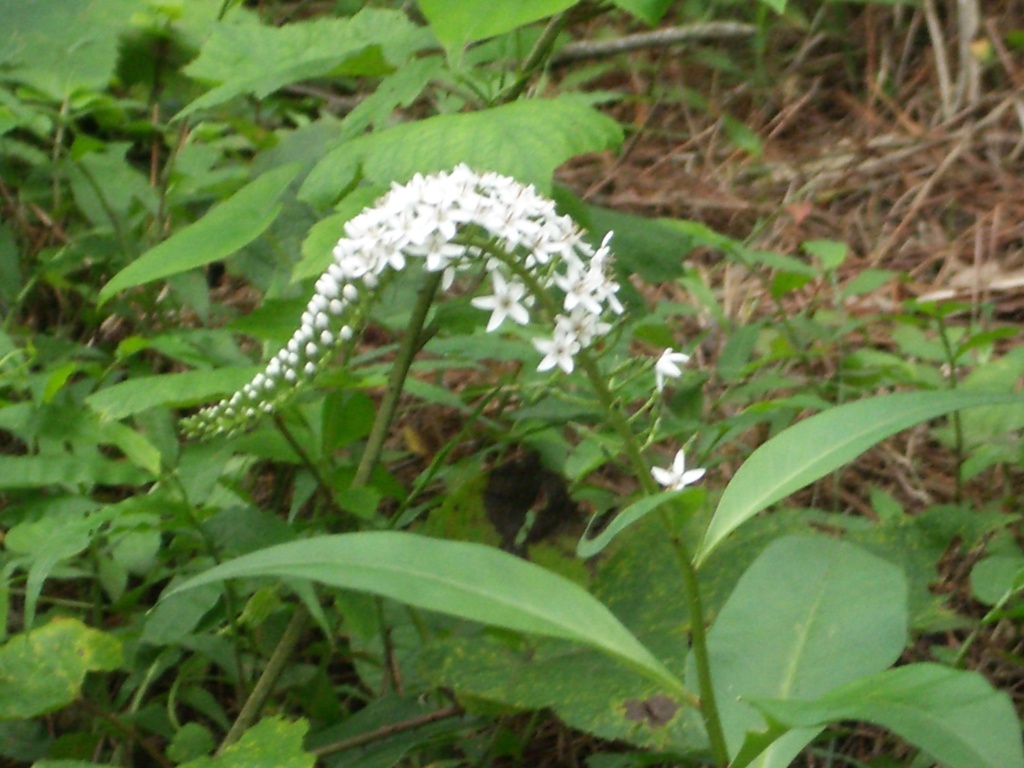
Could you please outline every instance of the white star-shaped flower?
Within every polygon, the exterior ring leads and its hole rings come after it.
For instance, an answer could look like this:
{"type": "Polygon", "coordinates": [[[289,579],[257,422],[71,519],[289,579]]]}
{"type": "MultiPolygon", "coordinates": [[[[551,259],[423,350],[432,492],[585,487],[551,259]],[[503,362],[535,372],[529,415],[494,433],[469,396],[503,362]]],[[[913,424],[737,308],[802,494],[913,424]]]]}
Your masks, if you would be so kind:
{"type": "Polygon", "coordinates": [[[671,468],[652,467],[651,473],[656,482],[668,490],[680,490],[700,480],[704,476],[706,469],[700,468],[686,470],[684,450],[680,449],[675,456],[671,468]]]}
{"type": "Polygon", "coordinates": [[[680,366],[685,364],[690,360],[690,356],[681,352],[677,352],[670,348],[666,348],[655,364],[655,371],[657,391],[661,392],[664,388],[666,379],[674,379],[679,378],[682,374],[680,366]]]}
{"type": "Polygon", "coordinates": [[[472,305],[480,309],[491,310],[492,314],[486,327],[487,333],[497,329],[507,316],[520,325],[527,325],[529,321],[529,313],[523,302],[526,292],[526,286],[518,281],[507,281],[500,271],[495,270],[491,274],[493,290],[493,295],[475,298],[471,301],[472,305]]]}
{"type": "Polygon", "coordinates": [[[536,349],[545,355],[538,366],[537,371],[543,371],[548,370],[557,366],[566,373],[571,373],[574,368],[574,356],[581,348],[580,343],[564,318],[558,318],[555,333],[551,339],[534,339],[533,343],[536,349]]]}

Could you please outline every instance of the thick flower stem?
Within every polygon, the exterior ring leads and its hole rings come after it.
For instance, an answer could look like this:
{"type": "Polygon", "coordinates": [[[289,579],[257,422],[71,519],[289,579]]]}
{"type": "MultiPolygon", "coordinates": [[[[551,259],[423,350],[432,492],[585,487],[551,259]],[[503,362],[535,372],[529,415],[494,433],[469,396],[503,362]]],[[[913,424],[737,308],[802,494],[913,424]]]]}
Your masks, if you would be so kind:
{"type": "MultiPolygon", "coordinates": [[[[672,540],[690,616],[692,651],[697,672],[702,715],[708,735],[715,763],[720,766],[726,766],[729,758],[711,677],[704,617],[696,570],[684,541],[673,534],[672,540]]],[[[645,493],[652,496],[660,490],[651,475],[649,467],[643,457],[634,433],[611,393],[594,360],[587,350],[581,350],[575,358],[586,375],[606,415],[622,439],[626,454],[645,493]]],[[[662,517],[667,531],[671,529],[668,516],[662,509],[662,517]]]]}

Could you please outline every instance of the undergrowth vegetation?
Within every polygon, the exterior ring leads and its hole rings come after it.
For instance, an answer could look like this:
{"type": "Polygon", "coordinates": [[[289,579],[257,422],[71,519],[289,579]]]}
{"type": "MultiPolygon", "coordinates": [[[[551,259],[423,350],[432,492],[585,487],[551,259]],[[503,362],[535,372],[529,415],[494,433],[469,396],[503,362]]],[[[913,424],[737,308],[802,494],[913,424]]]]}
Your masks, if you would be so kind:
{"type": "Polygon", "coordinates": [[[1020,718],[1024,560],[1019,528],[1023,466],[1019,277],[1024,247],[1024,16],[1012,4],[645,0],[422,0],[418,3],[195,0],[21,0],[0,4],[0,436],[0,765],[87,766],[627,766],[652,765],[1024,768],[1020,718]]]}

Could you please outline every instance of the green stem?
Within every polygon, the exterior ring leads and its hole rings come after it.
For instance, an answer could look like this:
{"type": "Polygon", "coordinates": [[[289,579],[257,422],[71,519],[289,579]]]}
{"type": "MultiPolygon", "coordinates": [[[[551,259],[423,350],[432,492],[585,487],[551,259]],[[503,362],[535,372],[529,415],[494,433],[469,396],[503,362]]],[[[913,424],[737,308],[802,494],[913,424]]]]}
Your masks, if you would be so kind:
{"type": "Polygon", "coordinates": [[[359,487],[367,484],[382,452],[385,439],[390,428],[413,358],[421,346],[426,317],[443,277],[443,273],[439,271],[426,274],[398,351],[385,392],[352,482],[352,487],[359,487]]]}
{"type": "MultiPolygon", "coordinates": [[[[728,753],[711,677],[704,614],[696,572],[686,544],[679,536],[672,534],[672,542],[690,615],[692,651],[697,672],[701,706],[700,711],[707,730],[715,762],[724,767],[728,762],[728,753]]],[[[634,433],[611,393],[594,360],[587,350],[581,350],[575,358],[586,375],[606,415],[622,439],[626,454],[645,493],[650,496],[660,491],[641,452],[634,433]]],[[[661,510],[662,520],[667,532],[672,529],[667,513],[661,510]]]]}
{"type": "MultiPolygon", "coordinates": [[[[383,399],[370,432],[365,449],[352,482],[352,488],[366,485],[378,461],[414,356],[422,344],[424,322],[444,273],[439,272],[426,275],[400,346],[383,399]]],[[[237,740],[255,720],[272,692],[307,624],[308,613],[304,606],[297,605],[291,619],[261,675],[220,746],[220,751],[237,740]]]]}
{"type": "MultiPolygon", "coordinates": [[[[686,544],[679,536],[672,534],[673,548],[681,576],[691,622],[691,643],[698,679],[701,714],[707,730],[714,760],[718,765],[725,766],[729,758],[711,677],[704,615],[696,570],[686,544]]],[[[593,357],[587,349],[578,351],[575,360],[586,375],[603,410],[622,440],[626,455],[645,494],[652,495],[661,491],[650,473],[650,468],[643,456],[640,446],[627,418],[619,407],[593,357]]],[[[524,283],[545,309],[549,321],[553,323],[560,309],[533,274],[514,259],[493,249],[494,255],[501,259],[524,283]]],[[[662,508],[660,517],[667,532],[673,530],[667,514],[662,508]]]]}
{"type": "Polygon", "coordinates": [[[280,415],[275,413],[272,418],[276,427],[299,458],[301,462],[310,473],[324,494],[332,511],[340,517],[344,517],[347,515],[336,502],[332,488],[327,482],[316,464],[287,427],[280,415]]]}
{"type": "Polygon", "coordinates": [[[273,690],[306,626],[308,615],[306,609],[300,605],[295,610],[282,636],[255,686],[246,700],[239,714],[226,735],[218,750],[218,754],[241,737],[247,729],[256,719],[273,690]]]}

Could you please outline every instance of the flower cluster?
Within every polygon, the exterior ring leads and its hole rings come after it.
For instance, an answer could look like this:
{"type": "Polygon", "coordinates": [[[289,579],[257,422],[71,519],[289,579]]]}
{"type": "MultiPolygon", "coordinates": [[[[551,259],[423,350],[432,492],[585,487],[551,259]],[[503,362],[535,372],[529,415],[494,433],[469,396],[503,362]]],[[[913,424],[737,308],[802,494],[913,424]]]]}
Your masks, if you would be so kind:
{"type": "Polygon", "coordinates": [[[460,271],[483,265],[493,293],[473,299],[473,305],[491,313],[486,330],[496,331],[506,320],[527,326],[536,299],[529,287],[562,294],[561,308],[554,318],[553,335],[532,342],[542,356],[537,369],[573,371],[575,354],[612,328],[602,317],[609,311],[618,315],[624,310],[616,295],[619,285],[611,278],[608,236],[597,250],[585,243],[582,232],[570,217],[557,215],[555,204],[531,187],[496,173],[478,174],[462,164],[451,171],[427,176],[417,175],[405,185],[395,185],[382,199],[346,223],[344,236],[333,249],[333,263],[319,279],[298,328],[288,342],[251,381],[235,394],[185,420],[184,427],[193,435],[239,431],[264,412],[273,412],[295,389],[311,379],[339,345],[353,336],[353,314],[362,297],[377,286],[386,272],[403,270],[409,259],[422,259],[425,270],[444,273],[443,285],[449,288],[460,271]],[[493,249],[466,244],[468,238],[456,238],[468,230],[488,238],[493,249]]]}

